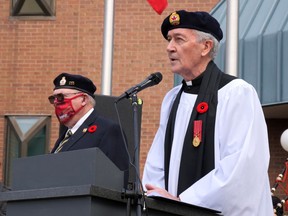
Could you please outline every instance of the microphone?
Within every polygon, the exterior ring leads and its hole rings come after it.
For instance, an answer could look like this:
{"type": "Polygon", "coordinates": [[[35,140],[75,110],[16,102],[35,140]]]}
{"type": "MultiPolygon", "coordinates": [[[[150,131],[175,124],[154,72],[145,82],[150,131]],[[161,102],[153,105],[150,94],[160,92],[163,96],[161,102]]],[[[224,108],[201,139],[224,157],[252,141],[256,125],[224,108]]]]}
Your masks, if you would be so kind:
{"type": "Polygon", "coordinates": [[[116,103],[125,98],[129,98],[131,95],[135,94],[148,87],[156,85],[160,83],[162,79],[162,74],[159,72],[155,72],[148,76],[145,80],[138,84],[132,87],[126,91],[115,100],[115,104],[116,103]]]}

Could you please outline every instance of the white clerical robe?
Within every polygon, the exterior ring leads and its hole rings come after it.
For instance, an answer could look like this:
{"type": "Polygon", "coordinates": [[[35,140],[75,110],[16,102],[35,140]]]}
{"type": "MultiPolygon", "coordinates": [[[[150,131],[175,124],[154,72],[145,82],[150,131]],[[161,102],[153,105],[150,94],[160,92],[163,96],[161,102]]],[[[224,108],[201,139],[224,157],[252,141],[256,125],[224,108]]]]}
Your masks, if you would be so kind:
{"type": "MultiPolygon", "coordinates": [[[[273,215],[273,211],[268,174],[269,159],[270,159],[267,129],[261,105],[256,92],[252,85],[240,79],[235,79],[223,87],[218,91],[218,101],[215,126],[215,168],[180,194],[180,201],[221,211],[224,216],[269,216],[273,215]]],[[[166,127],[172,105],[175,98],[181,87],[181,85],[175,87],[167,93],[162,103],[159,128],[156,134],[148,154],[144,170],[142,182],[144,186],[148,183],[165,189],[164,174],[164,143],[166,127]]],[[[173,145],[172,147],[170,164],[168,190],[171,194],[176,196],[177,192],[179,169],[181,158],[184,137],[188,123],[197,95],[182,93],[175,124],[173,145]]]]}

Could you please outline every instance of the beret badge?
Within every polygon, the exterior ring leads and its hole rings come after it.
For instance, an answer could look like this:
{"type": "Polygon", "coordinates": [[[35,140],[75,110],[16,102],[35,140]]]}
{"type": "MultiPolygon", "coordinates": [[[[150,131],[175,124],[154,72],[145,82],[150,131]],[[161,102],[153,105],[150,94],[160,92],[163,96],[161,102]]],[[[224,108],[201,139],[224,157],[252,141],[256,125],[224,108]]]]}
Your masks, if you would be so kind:
{"type": "Polygon", "coordinates": [[[174,12],[170,15],[169,20],[170,24],[174,26],[181,24],[180,23],[180,18],[179,14],[176,13],[178,12],[174,12]]]}
{"type": "Polygon", "coordinates": [[[69,81],[69,85],[75,85],[75,82],[73,81],[69,81]]]}
{"type": "Polygon", "coordinates": [[[66,80],[65,76],[63,76],[59,83],[61,86],[66,84],[66,80]]]}

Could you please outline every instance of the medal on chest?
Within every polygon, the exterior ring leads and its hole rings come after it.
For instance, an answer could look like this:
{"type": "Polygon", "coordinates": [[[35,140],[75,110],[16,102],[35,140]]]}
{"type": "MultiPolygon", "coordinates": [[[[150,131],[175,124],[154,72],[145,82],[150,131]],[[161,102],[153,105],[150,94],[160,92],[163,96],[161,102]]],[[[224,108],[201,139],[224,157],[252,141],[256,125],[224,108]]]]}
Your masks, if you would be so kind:
{"type": "Polygon", "coordinates": [[[200,145],[202,138],[202,120],[195,120],[194,123],[193,139],[192,143],[194,147],[198,147],[200,145]]]}

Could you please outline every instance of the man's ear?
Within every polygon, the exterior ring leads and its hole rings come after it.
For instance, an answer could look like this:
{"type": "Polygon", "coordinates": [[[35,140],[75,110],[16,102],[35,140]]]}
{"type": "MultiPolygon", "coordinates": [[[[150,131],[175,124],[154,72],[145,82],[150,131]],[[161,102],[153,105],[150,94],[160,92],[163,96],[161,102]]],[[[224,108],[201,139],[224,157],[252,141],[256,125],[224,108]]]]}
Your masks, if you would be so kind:
{"type": "Polygon", "coordinates": [[[82,106],[85,106],[87,104],[88,96],[86,95],[84,95],[82,102],[82,106]]]}
{"type": "Polygon", "coordinates": [[[211,50],[213,47],[213,41],[211,40],[206,40],[202,43],[204,44],[204,48],[202,52],[202,56],[204,56],[208,55],[211,50]]]}

